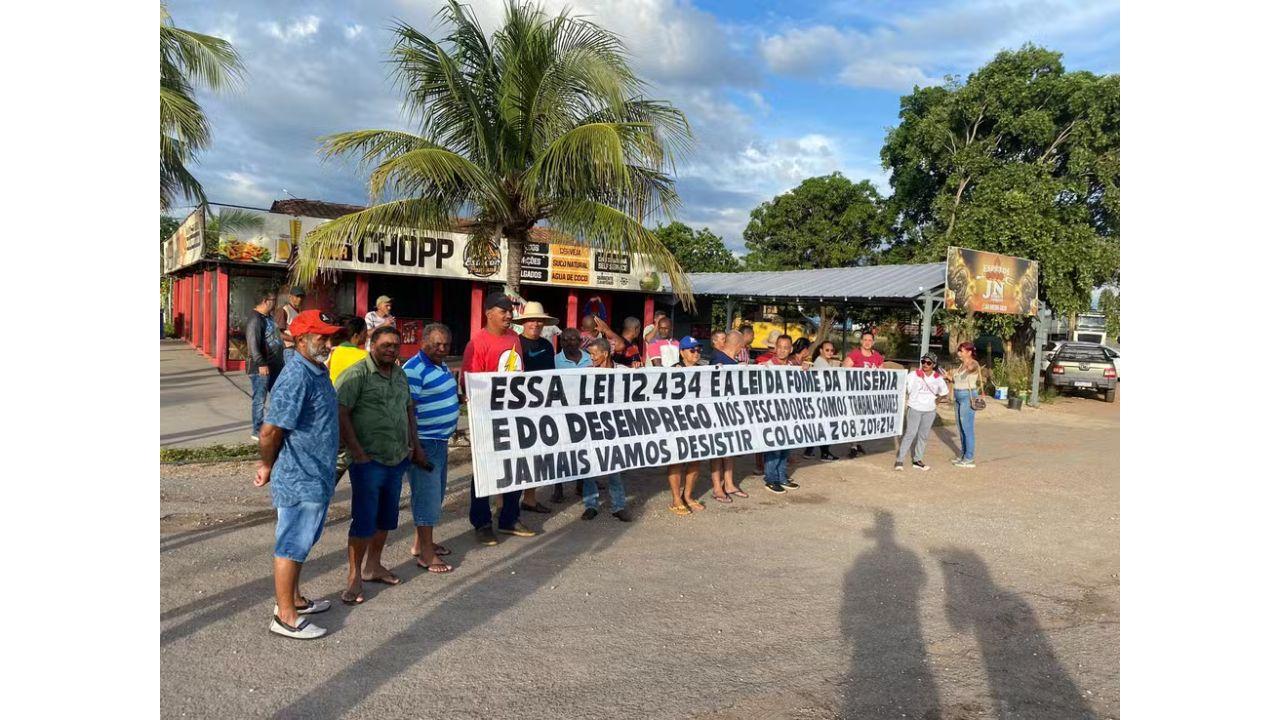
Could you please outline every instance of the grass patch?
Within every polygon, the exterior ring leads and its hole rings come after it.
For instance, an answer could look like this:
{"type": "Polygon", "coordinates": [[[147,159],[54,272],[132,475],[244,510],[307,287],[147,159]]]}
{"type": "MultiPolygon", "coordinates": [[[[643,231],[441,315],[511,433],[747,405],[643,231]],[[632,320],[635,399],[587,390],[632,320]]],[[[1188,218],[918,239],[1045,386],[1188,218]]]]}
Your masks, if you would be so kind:
{"type": "Polygon", "coordinates": [[[259,457],[259,450],[257,444],[245,444],[236,445],[216,445],[194,448],[160,448],[160,463],[186,463],[236,461],[251,460],[259,457]]]}

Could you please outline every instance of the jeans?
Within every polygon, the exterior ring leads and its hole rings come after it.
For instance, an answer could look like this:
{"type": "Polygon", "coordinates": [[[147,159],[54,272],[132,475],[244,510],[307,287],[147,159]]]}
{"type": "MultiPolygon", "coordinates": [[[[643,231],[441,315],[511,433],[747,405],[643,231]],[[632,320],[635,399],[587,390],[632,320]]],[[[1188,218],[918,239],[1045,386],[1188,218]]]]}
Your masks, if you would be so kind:
{"type": "Polygon", "coordinates": [[[397,529],[399,516],[399,504],[405,472],[410,462],[406,459],[395,465],[386,465],[375,460],[352,464],[349,469],[352,489],[350,538],[370,538],[378,531],[388,531],[397,529]]]}
{"type": "MultiPolygon", "coordinates": [[[[624,509],[626,504],[626,494],[620,473],[612,473],[604,477],[608,484],[611,503],[614,512],[624,509]]],[[[599,509],[599,489],[595,478],[584,479],[583,490],[583,503],[586,508],[599,509]]]]}
{"type": "Polygon", "coordinates": [[[763,453],[764,459],[764,479],[766,484],[782,484],[787,481],[786,476],[788,450],[770,450],[763,453]]]}
{"type": "Polygon", "coordinates": [[[414,524],[418,527],[433,527],[438,524],[447,483],[447,440],[419,438],[427,460],[434,468],[429,471],[411,463],[409,470],[409,481],[411,493],[411,502],[414,524]]]}
{"type": "Polygon", "coordinates": [[[966,390],[955,390],[956,417],[959,430],[961,450],[961,459],[968,461],[973,460],[975,449],[975,442],[974,427],[976,414],[970,403],[970,398],[977,395],[976,391],[966,390]]]}
{"type": "Polygon", "coordinates": [[[260,432],[264,417],[264,411],[267,397],[283,368],[271,368],[269,375],[264,376],[256,372],[250,375],[252,392],[251,411],[251,417],[253,430],[252,434],[257,436],[260,432]]]}
{"type": "Polygon", "coordinates": [[[913,460],[923,463],[926,443],[936,415],[936,410],[924,412],[908,407],[906,415],[905,429],[896,458],[896,463],[903,463],[914,442],[913,460]]]}
{"type": "MultiPolygon", "coordinates": [[[[492,511],[490,505],[491,497],[476,497],[474,479],[471,486],[470,522],[475,529],[492,526],[492,511]]],[[[502,503],[499,518],[499,528],[506,529],[512,529],[519,520],[521,491],[517,490],[500,495],[502,503]]]]}
{"type": "Polygon", "coordinates": [[[310,502],[300,502],[295,505],[277,508],[277,521],[274,552],[275,557],[284,558],[300,563],[305,561],[309,553],[322,534],[329,504],[328,500],[322,503],[310,502]]]}

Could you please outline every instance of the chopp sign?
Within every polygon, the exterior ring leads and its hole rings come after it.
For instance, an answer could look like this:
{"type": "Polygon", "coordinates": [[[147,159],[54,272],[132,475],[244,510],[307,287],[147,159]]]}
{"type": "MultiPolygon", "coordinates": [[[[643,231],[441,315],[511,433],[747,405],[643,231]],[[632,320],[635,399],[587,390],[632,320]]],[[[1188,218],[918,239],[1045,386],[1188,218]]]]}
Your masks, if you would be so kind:
{"type": "Polygon", "coordinates": [[[449,232],[421,233],[406,229],[389,228],[369,230],[361,240],[342,247],[337,256],[322,262],[327,268],[439,277],[472,278],[487,276],[501,270],[500,257],[497,268],[472,268],[465,262],[464,251],[468,238],[465,234],[449,232]]]}

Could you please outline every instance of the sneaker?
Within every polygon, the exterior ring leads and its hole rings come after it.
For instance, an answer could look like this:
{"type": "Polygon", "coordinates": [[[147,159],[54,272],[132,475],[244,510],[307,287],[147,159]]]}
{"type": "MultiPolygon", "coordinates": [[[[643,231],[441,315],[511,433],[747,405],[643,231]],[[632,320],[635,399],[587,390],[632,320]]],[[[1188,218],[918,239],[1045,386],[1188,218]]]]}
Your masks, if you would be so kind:
{"type": "Polygon", "coordinates": [[[620,521],[625,522],[631,522],[633,518],[629,509],[625,507],[612,513],[612,515],[620,521]]]}
{"type": "Polygon", "coordinates": [[[254,442],[259,442],[260,438],[257,434],[252,434],[248,437],[254,442]]]}
{"type": "Polygon", "coordinates": [[[277,616],[274,616],[269,628],[270,632],[290,638],[306,640],[315,639],[323,636],[327,633],[326,629],[312,623],[307,619],[300,619],[297,626],[288,625],[277,616]]]}
{"type": "Polygon", "coordinates": [[[951,458],[950,463],[953,465],[957,465],[963,461],[963,458],[956,456],[958,457],[955,457],[951,458]]]}
{"type": "Polygon", "coordinates": [[[833,454],[829,452],[826,452],[821,455],[819,459],[824,462],[835,461],[839,459],[833,454]]]}
{"type": "Polygon", "coordinates": [[[517,521],[513,527],[508,529],[499,527],[497,530],[498,533],[506,534],[521,537],[534,537],[537,533],[528,528],[521,523],[517,521]]]}
{"type": "MultiPolygon", "coordinates": [[[[330,609],[332,603],[328,600],[320,599],[322,600],[309,600],[308,605],[304,608],[295,608],[296,613],[299,615],[315,614],[322,613],[330,609]]],[[[278,617],[279,613],[279,606],[275,605],[272,612],[278,617]]]]}
{"type": "Polygon", "coordinates": [[[476,528],[474,532],[478,544],[488,546],[494,546],[498,544],[498,541],[491,526],[484,526],[486,527],[476,528]]]}
{"type": "Polygon", "coordinates": [[[920,470],[925,471],[930,470],[930,466],[920,461],[913,461],[912,466],[920,470]]]}
{"type": "Polygon", "coordinates": [[[787,489],[780,484],[770,483],[765,483],[765,488],[774,493],[781,494],[785,493],[787,489]]]}
{"type": "Polygon", "coordinates": [[[588,508],[581,514],[581,520],[588,521],[593,520],[598,514],[598,510],[595,508],[588,508]]]}
{"type": "Polygon", "coordinates": [[[893,468],[894,471],[901,471],[905,468],[902,462],[895,462],[893,468]]]}
{"type": "Polygon", "coordinates": [[[977,467],[973,460],[961,460],[960,462],[956,463],[956,467],[963,468],[972,468],[977,467]]]}
{"type": "Polygon", "coordinates": [[[783,487],[790,489],[796,489],[800,486],[789,479],[786,482],[782,483],[783,487]]]}

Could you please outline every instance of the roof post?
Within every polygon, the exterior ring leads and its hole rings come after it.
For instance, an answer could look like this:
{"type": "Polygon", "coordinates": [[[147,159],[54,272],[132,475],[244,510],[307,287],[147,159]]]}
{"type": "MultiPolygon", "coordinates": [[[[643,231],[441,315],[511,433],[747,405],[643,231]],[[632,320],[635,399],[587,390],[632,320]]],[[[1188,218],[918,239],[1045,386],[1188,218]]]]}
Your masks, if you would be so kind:
{"type": "Polygon", "coordinates": [[[928,352],[928,345],[932,332],[932,320],[934,309],[934,297],[931,290],[922,295],[923,307],[921,314],[921,328],[920,355],[921,357],[928,352]]]}

